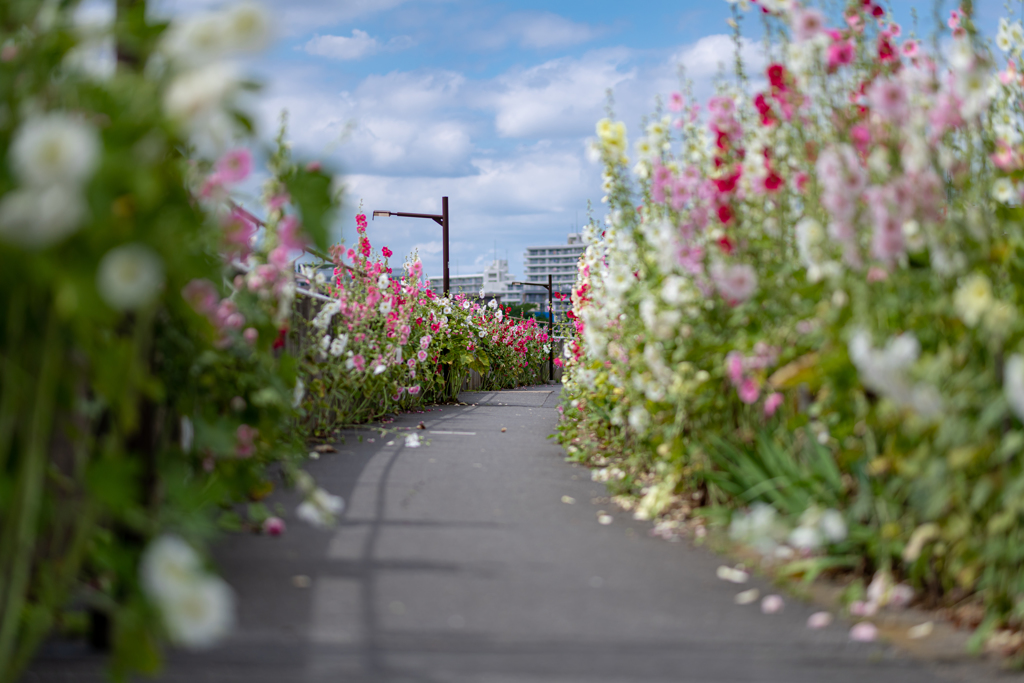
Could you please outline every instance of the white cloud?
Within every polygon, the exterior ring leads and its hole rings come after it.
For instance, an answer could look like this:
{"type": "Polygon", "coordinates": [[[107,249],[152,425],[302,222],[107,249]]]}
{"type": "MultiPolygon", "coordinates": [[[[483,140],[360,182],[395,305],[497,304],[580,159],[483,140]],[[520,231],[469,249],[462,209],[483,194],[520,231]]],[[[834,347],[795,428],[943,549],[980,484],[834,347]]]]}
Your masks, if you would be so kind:
{"type": "Polygon", "coordinates": [[[516,36],[520,45],[525,48],[540,49],[571,46],[586,42],[598,36],[602,31],[587,24],[574,22],[559,15],[546,13],[514,15],[510,19],[511,30],[516,36]]]}
{"type": "Polygon", "coordinates": [[[408,36],[394,37],[384,45],[366,32],[358,29],[352,29],[352,36],[328,35],[316,35],[300,48],[308,54],[342,60],[355,60],[378,53],[383,50],[393,51],[410,48],[415,42],[408,36]]]}
{"type": "Polygon", "coordinates": [[[609,50],[589,53],[580,59],[562,58],[523,70],[514,71],[499,77],[495,81],[489,104],[496,111],[495,124],[498,134],[504,137],[547,137],[583,134],[591,129],[594,122],[601,117],[607,90],[636,77],[636,70],[620,71],[630,53],[624,50],[609,50]]]}
{"type": "MultiPolygon", "coordinates": [[[[735,58],[735,47],[732,36],[720,34],[703,37],[693,44],[685,47],[674,56],[673,61],[685,66],[688,77],[695,79],[710,78],[717,74],[721,66],[725,66],[727,73],[731,73],[735,58]]],[[[760,72],[767,64],[762,44],[741,36],[740,53],[748,73],[760,72]]]]}

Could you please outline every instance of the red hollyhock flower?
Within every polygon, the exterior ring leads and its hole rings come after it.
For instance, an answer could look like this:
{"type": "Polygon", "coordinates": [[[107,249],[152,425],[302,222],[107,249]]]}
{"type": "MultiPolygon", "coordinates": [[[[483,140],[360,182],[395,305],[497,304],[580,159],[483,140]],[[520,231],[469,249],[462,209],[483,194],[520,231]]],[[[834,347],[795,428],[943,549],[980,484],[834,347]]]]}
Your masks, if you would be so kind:
{"type": "Polygon", "coordinates": [[[288,329],[287,327],[283,327],[279,329],[279,333],[272,346],[273,349],[276,350],[284,347],[286,342],[286,337],[288,329]]]}
{"type": "Polygon", "coordinates": [[[771,171],[764,181],[764,186],[767,191],[774,192],[778,190],[783,183],[782,179],[778,174],[773,171],[771,171]]]}
{"type": "Polygon", "coordinates": [[[718,245],[723,252],[728,255],[731,255],[734,249],[734,245],[728,237],[724,236],[718,240],[718,245]]]}
{"type": "Polygon", "coordinates": [[[732,221],[733,215],[732,208],[728,205],[724,204],[718,207],[718,215],[719,219],[723,224],[727,224],[732,221]]]}
{"type": "Polygon", "coordinates": [[[767,74],[772,87],[780,91],[784,92],[787,90],[784,78],[785,78],[785,69],[782,64],[774,63],[767,68],[767,74]]]}
{"type": "Polygon", "coordinates": [[[878,52],[879,56],[879,60],[883,62],[895,60],[897,54],[894,47],[888,38],[882,37],[879,41],[878,52]]]}
{"type": "Polygon", "coordinates": [[[741,174],[737,173],[728,177],[720,179],[714,181],[720,193],[726,193],[734,191],[738,180],[741,174]]]}

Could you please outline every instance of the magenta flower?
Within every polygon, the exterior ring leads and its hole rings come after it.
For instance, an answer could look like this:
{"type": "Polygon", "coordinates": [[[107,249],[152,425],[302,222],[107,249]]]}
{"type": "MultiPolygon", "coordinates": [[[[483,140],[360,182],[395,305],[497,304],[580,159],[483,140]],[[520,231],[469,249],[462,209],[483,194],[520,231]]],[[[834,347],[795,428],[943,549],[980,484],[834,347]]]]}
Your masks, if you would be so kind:
{"type": "Polygon", "coordinates": [[[247,178],[251,172],[252,166],[252,158],[250,153],[247,149],[242,148],[228,151],[216,164],[216,175],[220,182],[227,183],[241,182],[247,178]]]}
{"type": "Polygon", "coordinates": [[[415,385],[413,386],[408,388],[407,390],[410,395],[417,395],[419,394],[421,389],[420,385],[415,385]]]}
{"type": "Polygon", "coordinates": [[[254,441],[258,435],[258,430],[246,424],[240,424],[236,431],[236,453],[238,457],[243,458],[251,457],[255,451],[254,441]]]}
{"type": "Polygon", "coordinates": [[[764,410],[766,416],[769,417],[773,416],[777,409],[783,402],[783,395],[777,392],[774,392],[767,397],[765,401],[764,410]]]}
{"type": "Polygon", "coordinates": [[[266,519],[263,524],[263,531],[269,536],[281,536],[285,531],[286,527],[284,521],[278,517],[273,516],[266,519]]]}
{"type": "Polygon", "coordinates": [[[760,393],[759,387],[756,381],[751,378],[747,378],[740,384],[737,390],[740,400],[747,404],[752,404],[757,401],[760,393]]]}

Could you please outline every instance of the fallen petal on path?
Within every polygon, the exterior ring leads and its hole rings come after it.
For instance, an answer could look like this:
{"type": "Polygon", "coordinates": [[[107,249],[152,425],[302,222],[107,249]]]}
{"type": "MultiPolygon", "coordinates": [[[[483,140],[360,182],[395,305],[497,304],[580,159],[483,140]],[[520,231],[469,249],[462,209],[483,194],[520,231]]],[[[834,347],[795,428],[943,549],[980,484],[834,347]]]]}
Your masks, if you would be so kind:
{"type": "Polygon", "coordinates": [[[761,603],[761,610],[763,614],[777,614],[784,610],[784,601],[781,596],[773,594],[764,597],[761,603]]]}
{"type": "Polygon", "coordinates": [[[852,627],[849,634],[849,639],[858,642],[873,642],[877,637],[877,628],[872,622],[860,622],[852,627]]]}
{"type": "Polygon", "coordinates": [[[821,629],[825,628],[831,624],[833,620],[833,616],[828,612],[817,612],[809,616],[807,623],[808,628],[815,629],[821,629]]]}
{"type": "Polygon", "coordinates": [[[754,588],[739,593],[735,596],[734,601],[737,605],[745,605],[753,603],[760,597],[760,593],[758,589],[754,588]]]}

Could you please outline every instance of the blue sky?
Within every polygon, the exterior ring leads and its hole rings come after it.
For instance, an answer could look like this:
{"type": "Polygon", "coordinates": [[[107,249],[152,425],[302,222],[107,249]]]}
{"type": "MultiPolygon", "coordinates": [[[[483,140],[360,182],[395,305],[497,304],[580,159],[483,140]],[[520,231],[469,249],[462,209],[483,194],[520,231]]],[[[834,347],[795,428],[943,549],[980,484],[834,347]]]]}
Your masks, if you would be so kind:
{"type": "MultiPolygon", "coordinates": [[[[282,109],[290,114],[290,136],[299,152],[345,174],[349,200],[341,222],[342,236],[352,241],[356,208],[439,213],[442,194],[451,197],[452,272],[478,272],[495,255],[509,258],[512,273],[522,275],[522,253],[530,245],[563,243],[575,224],[584,222],[589,199],[600,216],[600,170],[586,160],[585,143],[604,111],[606,88],[615,90],[616,110],[635,138],[642,116],[653,109],[656,97],[676,90],[678,64],[684,64],[702,96],[710,93],[719,62],[733,62],[727,21],[731,8],[724,0],[557,1],[404,0],[281,0],[264,3],[274,15],[277,34],[272,49],[248,65],[266,84],[257,112],[268,138],[282,109]]],[[[430,221],[392,218],[370,222],[370,235],[375,247],[390,246],[398,258],[417,249],[429,275],[441,274],[440,230],[430,221]]],[[[892,1],[895,15],[909,31],[911,5],[920,8],[922,33],[931,34],[932,2],[892,1]]],[[[757,45],[761,32],[760,13],[750,12],[743,21],[744,34],[753,40],[745,52],[757,71],[764,67],[757,45]]],[[[220,6],[212,0],[150,0],[171,14],[220,6]]],[[[976,2],[982,26],[991,32],[1004,5],[994,0],[976,2]]],[[[945,15],[954,5],[948,0],[943,5],[945,15]]]]}

